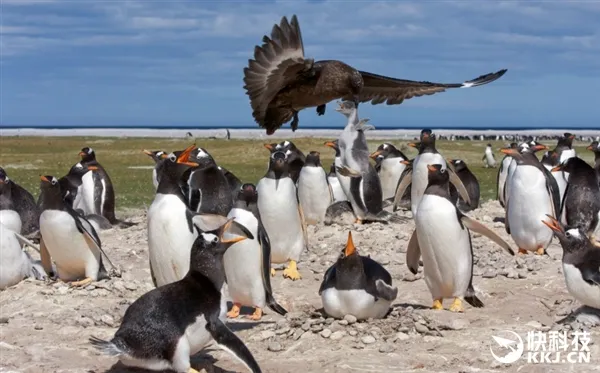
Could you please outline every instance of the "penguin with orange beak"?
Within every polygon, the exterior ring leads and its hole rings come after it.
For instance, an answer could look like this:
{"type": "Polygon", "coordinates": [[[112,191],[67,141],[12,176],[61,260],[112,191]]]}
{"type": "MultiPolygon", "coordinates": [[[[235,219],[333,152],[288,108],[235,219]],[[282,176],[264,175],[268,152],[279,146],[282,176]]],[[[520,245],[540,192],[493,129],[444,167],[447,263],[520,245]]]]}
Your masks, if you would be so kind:
{"type": "Polygon", "coordinates": [[[367,256],[360,256],[354,244],[351,232],[349,232],[347,242],[338,259],[326,272],[319,290],[325,312],[330,316],[336,318],[341,318],[349,314],[360,320],[371,318],[382,318],[386,316],[392,303],[397,297],[398,289],[392,285],[392,278],[388,271],[379,263],[367,256]]]}
{"type": "Polygon", "coordinates": [[[289,165],[289,171],[290,177],[295,184],[297,183],[302,168],[303,168],[306,158],[303,152],[291,141],[286,140],[279,143],[264,144],[264,147],[268,149],[271,155],[277,151],[281,151],[285,153],[286,157],[286,161],[289,165]]]}
{"type": "Polygon", "coordinates": [[[563,250],[562,266],[567,288],[570,294],[582,304],[596,309],[600,309],[600,247],[592,243],[581,228],[572,228],[566,227],[551,215],[547,215],[543,222],[559,240],[563,250]]]}
{"type": "Polygon", "coordinates": [[[387,143],[382,143],[369,157],[380,164],[378,172],[382,187],[383,200],[393,199],[401,175],[406,167],[406,165],[400,161],[408,160],[407,156],[399,150],[393,145],[393,144],[387,143]]]}

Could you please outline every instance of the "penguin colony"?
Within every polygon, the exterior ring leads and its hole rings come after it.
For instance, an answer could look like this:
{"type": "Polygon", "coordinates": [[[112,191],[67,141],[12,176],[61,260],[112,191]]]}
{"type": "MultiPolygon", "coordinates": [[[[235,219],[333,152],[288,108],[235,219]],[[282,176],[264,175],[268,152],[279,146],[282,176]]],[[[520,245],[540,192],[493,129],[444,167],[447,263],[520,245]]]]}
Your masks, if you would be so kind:
{"type": "MultiPolygon", "coordinates": [[[[358,101],[363,101],[361,94],[339,103],[336,110],[345,116],[346,124],[339,137],[323,144],[336,152],[333,164],[324,170],[318,151],[311,150],[306,155],[290,141],[265,144],[267,171],[256,185],[245,183],[217,163],[206,149],[193,145],[175,152],[143,150],[155,163],[151,178],[156,194],[147,214],[149,266],[155,288],[128,306],[119,329],[111,339],[90,338],[91,345],[128,366],[156,370],[169,369],[179,373],[195,372],[189,358],[212,343],[231,354],[251,372],[262,372],[259,364],[245,345],[226,325],[226,319],[239,317],[241,307],[253,307],[252,320],[260,320],[266,307],[282,316],[288,313],[272,290],[270,278],[278,274],[271,264],[284,264],[283,277],[291,281],[302,280],[300,261],[310,242],[305,226],[327,223],[345,214],[358,224],[372,222],[395,223],[400,215],[383,210],[388,206],[410,210],[416,225],[407,246],[406,262],[410,272],[417,273],[421,265],[434,310],[444,310],[444,300],[451,300],[450,312],[465,312],[463,301],[473,307],[484,307],[473,286],[473,250],[470,231],[486,236],[510,255],[543,254],[554,236],[564,249],[563,264],[566,287],[573,297],[586,306],[600,309],[600,249],[593,235],[600,222],[599,144],[593,143],[587,148],[597,154],[594,167],[579,159],[572,147],[573,135],[566,132],[540,162],[535,153],[549,148],[531,139],[500,149],[505,156],[499,163],[496,196],[506,211],[505,225],[517,248],[465,213],[479,206],[479,182],[462,159],[445,159],[435,147],[436,134],[424,128],[417,143],[408,144],[419,152],[412,160],[393,145],[385,142],[370,154],[364,133],[374,128],[366,119],[358,119],[358,101]]],[[[40,196],[37,202],[0,167],[0,288],[10,287],[26,277],[67,282],[76,287],[120,275],[102,249],[101,231],[114,226],[123,229],[132,225],[115,217],[115,191],[108,173],[98,162],[94,150],[85,146],[80,153],[81,161],[72,166],[65,177],[40,176],[40,196]],[[39,262],[23,251],[25,244],[39,250],[39,262]]],[[[389,272],[379,262],[360,254],[350,231],[336,262],[326,271],[318,290],[325,314],[337,319],[350,314],[361,320],[386,317],[398,293],[389,272]]],[[[286,38],[291,29],[296,38],[301,37],[295,16],[290,26],[285,17],[266,43],[286,38]]],[[[484,154],[485,167],[497,167],[493,149],[488,144],[484,154]]],[[[365,81],[364,91],[375,101],[382,100],[365,81]]],[[[266,106],[260,115],[277,115],[281,108],[266,106]]],[[[267,59],[282,51],[275,48],[257,54],[267,59]]],[[[423,84],[433,90],[414,95],[437,93],[445,86],[423,84]]],[[[256,72],[246,71],[248,82],[256,85],[256,72]]],[[[472,81],[466,87],[489,83],[472,81]]],[[[373,84],[367,72],[361,78],[373,84]]]]}

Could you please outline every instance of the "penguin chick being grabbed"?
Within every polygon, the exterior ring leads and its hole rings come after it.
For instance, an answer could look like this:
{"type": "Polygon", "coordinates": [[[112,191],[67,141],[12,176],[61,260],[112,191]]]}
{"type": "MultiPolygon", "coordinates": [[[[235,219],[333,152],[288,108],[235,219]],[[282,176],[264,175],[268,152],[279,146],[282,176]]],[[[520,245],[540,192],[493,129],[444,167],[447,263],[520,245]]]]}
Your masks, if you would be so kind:
{"type": "Polygon", "coordinates": [[[262,309],[267,306],[284,317],[287,311],[276,302],[273,296],[270,280],[271,256],[271,248],[269,238],[260,219],[257,204],[258,196],[254,184],[244,184],[240,189],[233,209],[229,212],[228,217],[235,219],[237,223],[245,227],[255,238],[247,239],[233,245],[224,255],[224,265],[229,294],[233,302],[233,307],[226,315],[231,318],[239,316],[241,305],[255,307],[255,312],[250,318],[254,320],[260,320],[262,316],[262,309]]]}
{"type": "Polygon", "coordinates": [[[439,310],[443,309],[442,301],[446,298],[455,298],[449,310],[455,312],[463,312],[462,299],[475,307],[483,307],[483,302],[477,298],[472,284],[473,270],[473,251],[469,229],[486,236],[502,247],[513,256],[514,252],[509,245],[496,234],[484,226],[462,213],[451,201],[449,186],[449,171],[440,164],[430,164],[426,166],[428,171],[428,184],[418,206],[418,213],[415,217],[415,231],[409,241],[406,261],[409,269],[416,274],[419,264],[419,256],[423,256],[424,278],[433,299],[433,310],[439,310]]]}
{"type": "Polygon", "coordinates": [[[372,318],[382,318],[386,316],[390,308],[391,302],[397,298],[398,288],[392,286],[392,277],[384,267],[369,257],[359,255],[353,242],[351,231],[349,232],[346,245],[337,261],[326,271],[319,290],[325,312],[335,318],[341,318],[349,314],[361,320],[372,318]]]}
{"type": "Polygon", "coordinates": [[[194,224],[199,233],[191,249],[189,270],[183,279],[154,289],[143,295],[128,307],[118,330],[109,342],[95,337],[90,337],[90,343],[105,354],[118,357],[124,365],[152,370],[173,370],[178,373],[186,373],[197,372],[190,366],[190,357],[200,351],[211,341],[237,358],[253,373],[260,373],[261,369],[246,346],[224,323],[227,306],[223,291],[225,280],[225,272],[223,266],[223,256],[232,245],[245,239],[237,230],[232,238],[225,238],[223,234],[233,228],[232,219],[226,220],[225,224],[214,229],[214,220],[203,215],[194,216],[194,224]]]}

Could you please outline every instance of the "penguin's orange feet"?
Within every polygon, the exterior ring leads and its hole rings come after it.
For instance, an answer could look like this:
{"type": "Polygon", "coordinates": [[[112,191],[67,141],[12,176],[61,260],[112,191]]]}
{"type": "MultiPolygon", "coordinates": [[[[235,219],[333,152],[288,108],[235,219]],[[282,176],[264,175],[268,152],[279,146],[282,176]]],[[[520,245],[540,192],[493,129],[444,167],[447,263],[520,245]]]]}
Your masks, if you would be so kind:
{"type": "Polygon", "coordinates": [[[201,373],[195,369],[190,367],[188,371],[188,373],[201,373]]]}
{"type": "Polygon", "coordinates": [[[528,251],[524,249],[520,248],[518,250],[518,254],[525,255],[529,254],[528,253],[528,251]]]}
{"type": "Polygon", "coordinates": [[[234,303],[231,310],[228,312],[227,313],[227,317],[230,318],[235,318],[239,317],[241,304],[237,303],[234,303]]]}
{"type": "Polygon", "coordinates": [[[296,261],[292,260],[290,260],[288,265],[286,269],[284,270],[283,275],[284,278],[288,278],[294,281],[297,280],[301,279],[302,277],[298,271],[296,261]]]}
{"type": "Polygon", "coordinates": [[[536,251],[536,254],[539,255],[544,255],[545,251],[543,247],[539,247],[536,251]]]}
{"type": "Polygon", "coordinates": [[[80,281],[71,282],[70,285],[73,287],[83,287],[88,285],[93,281],[92,278],[86,277],[86,278],[80,281]]]}
{"type": "Polygon", "coordinates": [[[435,299],[433,303],[432,308],[434,310],[443,310],[443,308],[442,299],[435,299]]]}
{"type": "Polygon", "coordinates": [[[355,221],[355,225],[356,224],[362,225],[363,224],[363,220],[359,218],[358,217],[355,221]]]}
{"type": "Polygon", "coordinates": [[[273,268],[271,268],[270,272],[272,277],[274,277],[276,274],[276,270],[273,268]]]}
{"type": "Polygon", "coordinates": [[[461,299],[456,297],[453,302],[449,309],[451,312],[455,312],[459,313],[464,312],[464,308],[462,305],[462,301],[461,299]]]}
{"type": "Polygon", "coordinates": [[[258,321],[262,318],[263,312],[262,314],[262,310],[260,307],[256,307],[254,312],[249,318],[254,321],[258,321]]]}

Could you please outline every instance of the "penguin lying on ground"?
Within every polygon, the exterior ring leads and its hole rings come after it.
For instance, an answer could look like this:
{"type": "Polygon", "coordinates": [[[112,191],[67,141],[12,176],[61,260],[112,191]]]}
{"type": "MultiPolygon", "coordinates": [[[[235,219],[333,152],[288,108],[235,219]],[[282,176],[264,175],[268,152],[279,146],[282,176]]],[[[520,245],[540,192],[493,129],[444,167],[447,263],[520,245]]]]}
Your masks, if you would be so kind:
{"type": "Polygon", "coordinates": [[[562,171],[569,174],[569,179],[561,206],[560,217],[561,222],[567,226],[575,228],[579,228],[595,243],[594,233],[600,223],[600,186],[597,181],[595,170],[583,160],[577,157],[571,157],[552,169],[552,171],[562,171]]]}
{"type": "Polygon", "coordinates": [[[585,232],[579,228],[567,228],[556,219],[548,214],[547,219],[541,221],[550,228],[554,236],[558,238],[563,249],[563,271],[567,288],[571,295],[584,305],[600,310],[600,248],[592,243],[586,236],[585,232]]]}
{"type": "Polygon", "coordinates": [[[271,248],[269,238],[260,220],[257,204],[258,197],[255,186],[251,184],[244,184],[238,193],[238,197],[234,206],[227,216],[246,228],[254,237],[239,242],[230,247],[224,255],[224,267],[227,280],[229,294],[233,302],[233,307],[226,315],[232,319],[239,315],[241,306],[255,307],[255,312],[250,318],[254,320],[260,320],[262,316],[262,309],[267,306],[284,317],[287,311],[276,302],[273,296],[270,280],[271,256],[271,248]]]}
{"type": "MultiPolygon", "coordinates": [[[[294,183],[290,177],[289,168],[285,152],[277,151],[271,154],[269,169],[264,177],[259,180],[257,187],[258,199],[257,203],[261,221],[269,237],[271,246],[271,261],[275,264],[289,262],[283,273],[283,277],[298,280],[301,276],[297,269],[297,263],[302,252],[306,249],[308,244],[305,221],[302,209],[297,200],[297,191],[294,183]]],[[[275,271],[271,270],[273,276],[275,271]]]]}
{"type": "Polygon", "coordinates": [[[22,225],[20,233],[26,236],[34,233],[39,230],[39,219],[40,211],[33,196],[28,191],[12,180],[8,176],[4,169],[0,167],[0,210],[15,210],[19,215],[22,225]]]}
{"type": "Polygon", "coordinates": [[[21,231],[21,221],[17,212],[13,210],[0,210],[0,290],[4,290],[8,287],[15,285],[27,277],[32,277],[38,280],[45,280],[48,276],[39,262],[33,260],[30,255],[21,248],[26,244],[35,248],[34,244],[18,233],[21,231]]]}
{"type": "Polygon", "coordinates": [[[277,151],[283,151],[286,155],[286,160],[289,165],[289,169],[290,177],[296,186],[301,170],[304,165],[305,161],[305,156],[303,152],[291,141],[286,140],[279,143],[268,144],[264,144],[265,148],[267,148],[270,152],[272,154],[277,151]]]}
{"type": "Polygon", "coordinates": [[[470,170],[465,162],[460,159],[451,159],[449,161],[453,166],[457,175],[467,190],[471,203],[467,204],[462,197],[458,196],[458,207],[463,211],[471,211],[479,207],[480,197],[480,187],[479,182],[475,175],[470,170]]]}
{"type": "Polygon", "coordinates": [[[383,200],[392,199],[394,198],[396,189],[401,175],[406,167],[406,165],[400,161],[408,160],[408,157],[393,145],[389,143],[385,143],[378,146],[377,150],[370,154],[370,158],[376,160],[380,157],[382,157],[380,161],[380,168],[377,172],[381,181],[383,200]]]}
{"type": "Polygon", "coordinates": [[[341,318],[349,314],[360,320],[371,318],[382,318],[386,316],[392,303],[397,298],[398,288],[392,286],[392,277],[384,267],[369,257],[359,255],[353,242],[351,232],[349,232],[346,245],[337,261],[326,271],[318,293],[321,297],[326,314],[335,318],[341,318]]]}
{"type": "Polygon", "coordinates": [[[41,176],[41,193],[43,194],[40,219],[40,230],[41,234],[40,247],[41,260],[45,271],[50,274],[52,270],[52,258],[56,265],[58,279],[69,283],[73,286],[87,286],[90,282],[110,278],[103,264],[101,241],[95,229],[88,220],[81,216],[66,204],[63,199],[60,185],[54,176],[41,176]]]}
{"type": "Polygon", "coordinates": [[[128,366],[154,370],[173,370],[178,373],[198,372],[190,365],[190,356],[199,352],[212,341],[238,359],[253,373],[260,373],[261,369],[246,346],[224,323],[227,306],[223,291],[225,283],[225,272],[223,266],[223,256],[232,245],[245,239],[241,232],[234,231],[235,237],[225,239],[225,234],[232,226],[232,218],[220,227],[211,227],[213,221],[204,221],[205,216],[200,215],[194,218],[195,229],[200,232],[191,249],[189,270],[184,278],[176,282],[159,287],[143,295],[128,307],[119,328],[111,340],[107,341],[94,337],[90,337],[90,343],[105,354],[118,357],[122,363],[128,366]]]}
{"type": "Polygon", "coordinates": [[[412,273],[417,274],[419,263],[419,256],[423,256],[424,278],[433,299],[433,310],[442,310],[444,298],[455,298],[449,310],[453,312],[463,312],[462,299],[475,307],[483,307],[483,302],[477,298],[472,284],[473,270],[473,251],[470,233],[471,230],[486,236],[502,247],[513,256],[514,252],[508,244],[492,231],[464,214],[451,202],[450,198],[448,170],[440,164],[427,165],[428,173],[428,185],[419,203],[418,212],[415,218],[415,231],[409,241],[408,245],[406,262],[409,269],[412,273]]]}
{"type": "Polygon", "coordinates": [[[333,198],[332,189],[327,180],[327,176],[320,162],[320,153],[312,150],[307,157],[298,179],[298,200],[304,214],[306,224],[311,225],[315,225],[324,221],[327,208],[332,202],[333,198]]]}

